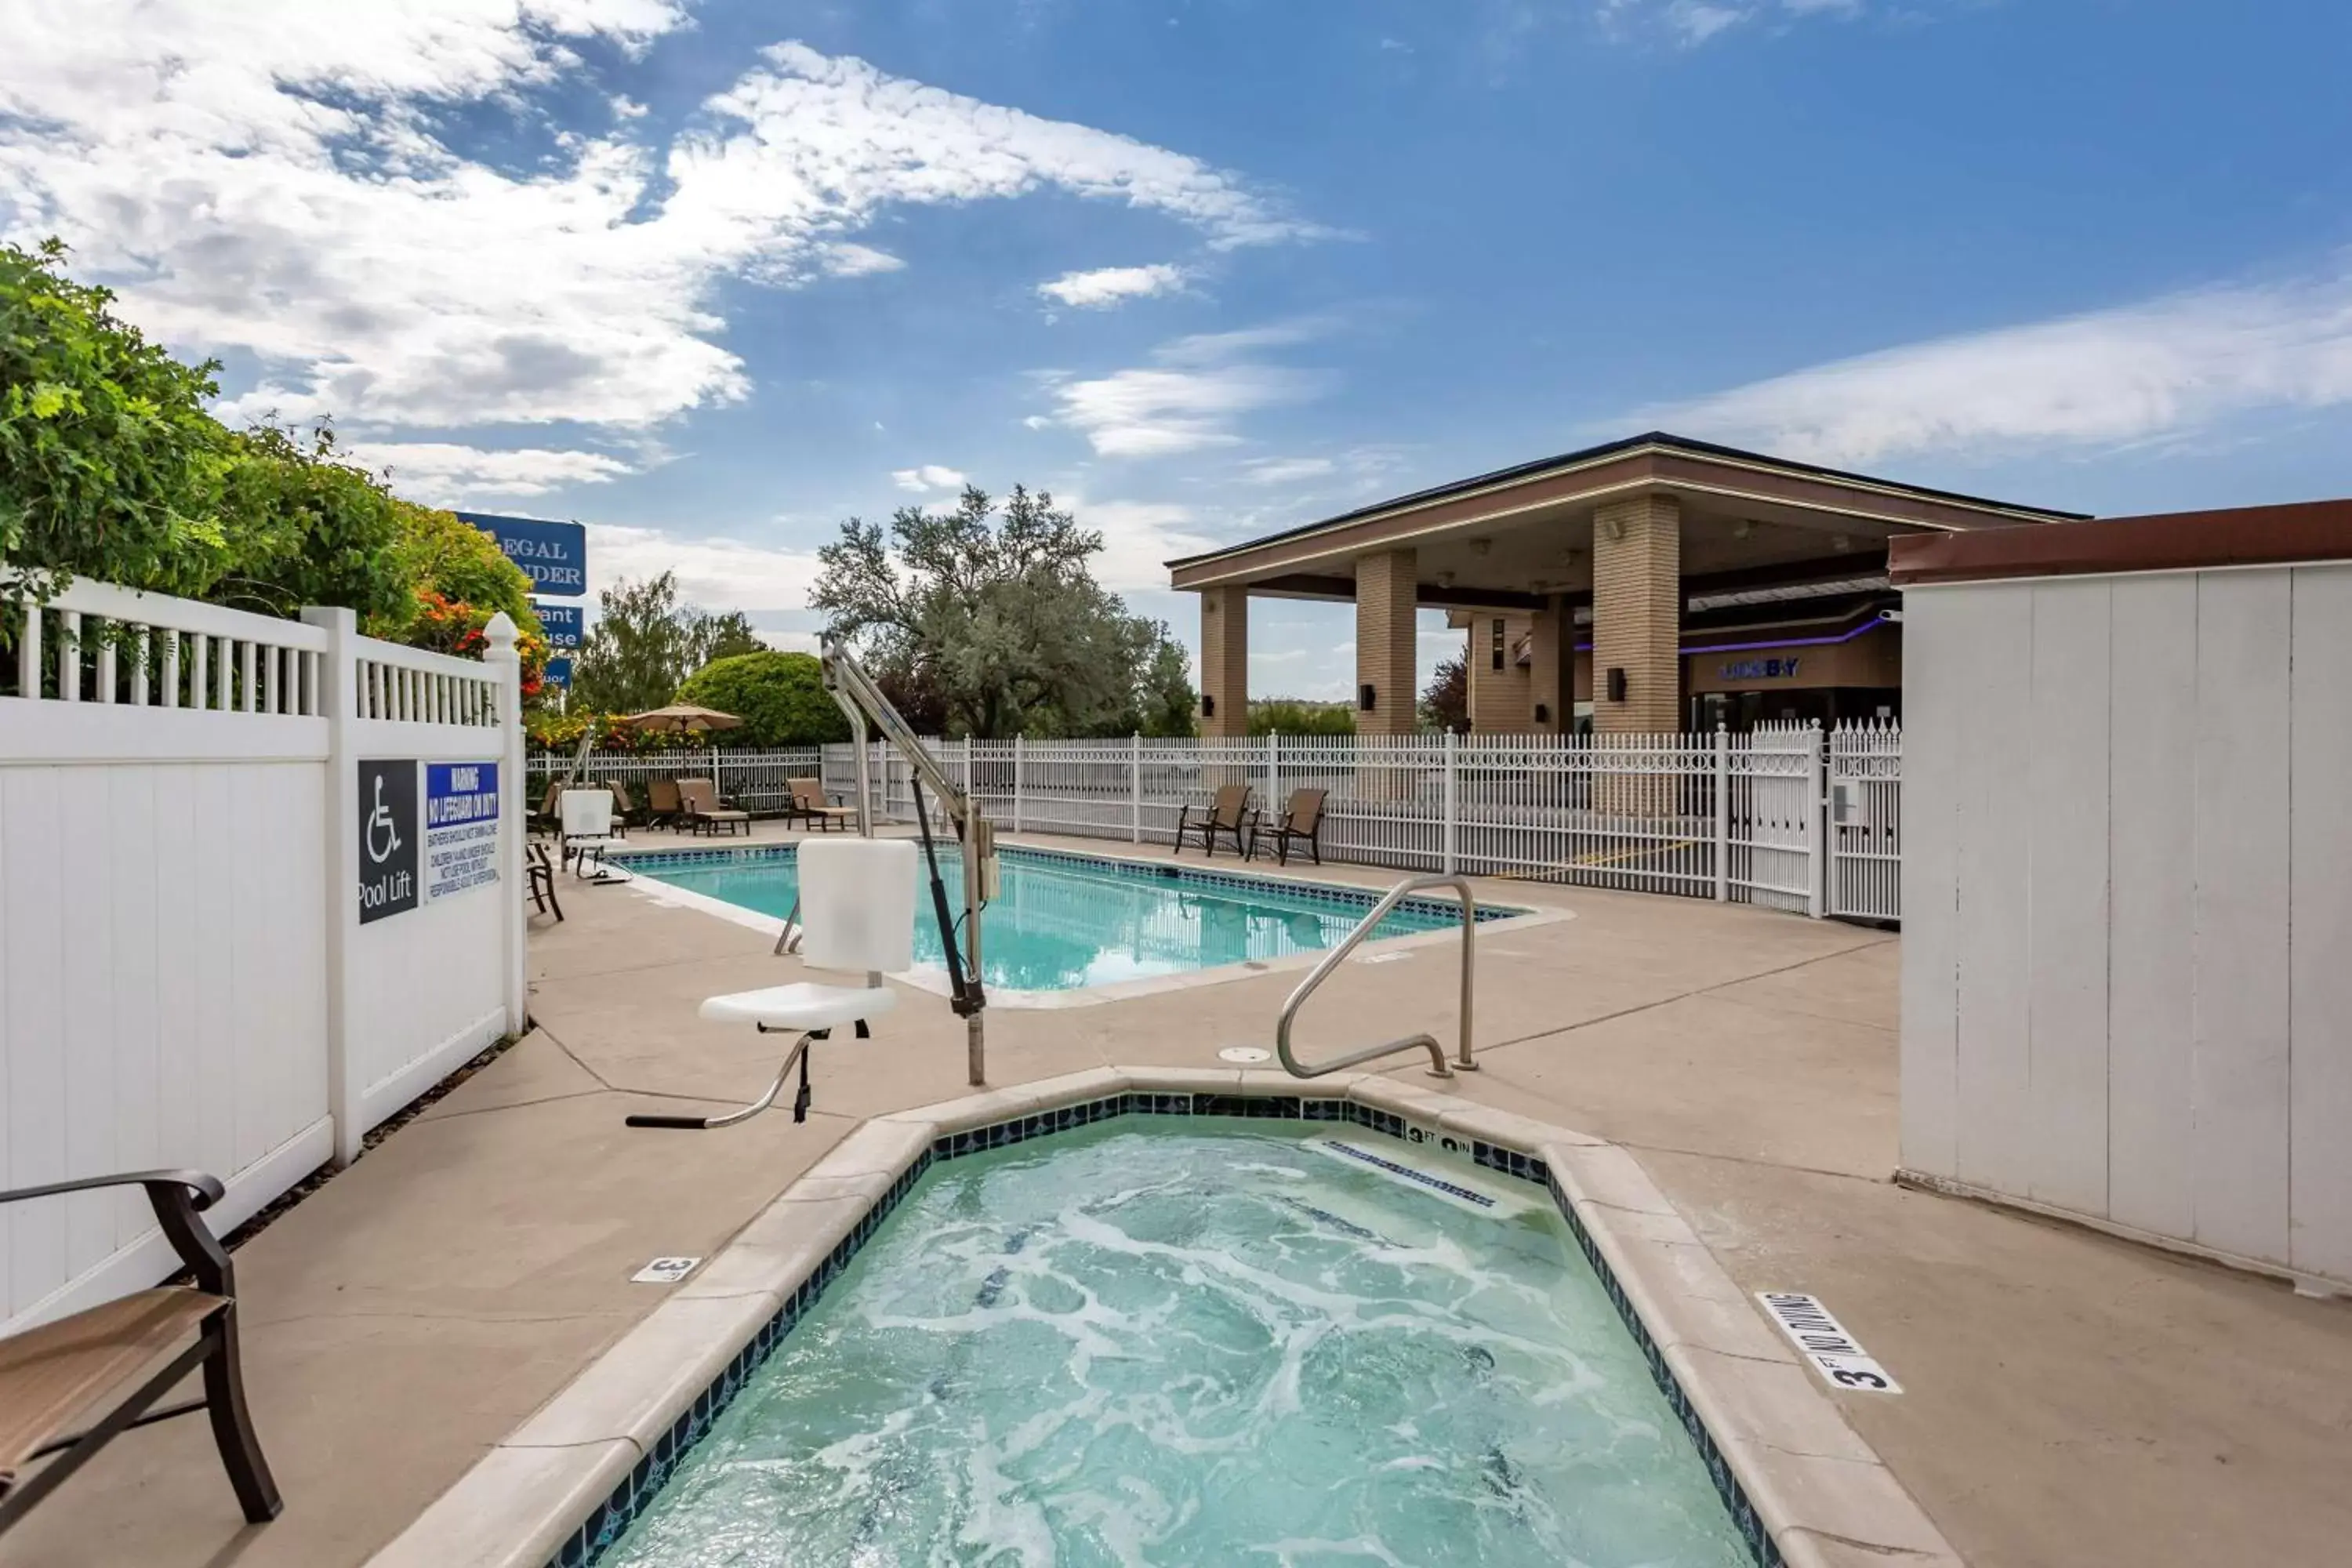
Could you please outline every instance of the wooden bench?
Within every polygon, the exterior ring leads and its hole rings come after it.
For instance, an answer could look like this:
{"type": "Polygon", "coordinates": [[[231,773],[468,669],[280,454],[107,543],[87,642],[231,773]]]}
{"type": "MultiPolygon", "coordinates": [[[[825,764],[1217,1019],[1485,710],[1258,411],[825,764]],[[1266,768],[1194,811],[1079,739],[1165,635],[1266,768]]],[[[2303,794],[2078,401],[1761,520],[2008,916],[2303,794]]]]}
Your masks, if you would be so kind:
{"type": "Polygon", "coordinates": [[[0,1340],[0,1534],[4,1534],[105,1445],[126,1429],[202,1409],[208,1413],[215,1443],[247,1519],[257,1524],[278,1516],[282,1502],[251,1424],[241,1380],[232,1264],[226,1253],[197,1215],[223,1196],[221,1183],[206,1173],[183,1171],[152,1171],[95,1177],[0,1193],[1,1205],[131,1184],[143,1186],[161,1227],[195,1283],[139,1291],[0,1340]],[[156,1401],[200,1366],[204,1396],[157,1409],[156,1401]],[[157,1358],[191,1335],[194,1340],[157,1367],[157,1358]]]}

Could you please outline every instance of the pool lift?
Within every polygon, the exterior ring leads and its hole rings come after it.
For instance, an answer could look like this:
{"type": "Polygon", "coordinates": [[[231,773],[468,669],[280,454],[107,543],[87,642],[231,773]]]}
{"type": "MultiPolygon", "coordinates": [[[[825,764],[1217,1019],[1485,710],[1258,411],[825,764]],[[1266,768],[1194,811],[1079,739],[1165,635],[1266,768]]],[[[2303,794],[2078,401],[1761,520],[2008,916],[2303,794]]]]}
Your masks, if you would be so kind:
{"type": "Polygon", "coordinates": [[[850,721],[857,776],[857,838],[845,843],[804,839],[801,844],[802,889],[775,946],[780,954],[807,943],[811,962],[822,967],[866,967],[866,986],[851,988],[801,983],[706,999],[699,1011],[707,1018],[752,1022],[761,1033],[799,1033],[765,1093],[746,1106],[712,1118],[630,1114],[632,1127],[704,1131],[744,1121],[771,1107],[797,1067],[799,1080],[793,1106],[794,1121],[804,1121],[810,1103],[808,1047],[844,1022],[854,1025],[856,1037],[869,1037],[867,1019],[894,1006],[898,995],[884,984],[883,971],[911,967],[910,847],[904,839],[877,840],[873,831],[868,714],[908,765],[931,904],[943,941],[952,1010],[966,1021],[969,1082],[985,1084],[984,990],[981,978],[982,910],[997,890],[997,869],[992,826],[838,638],[827,634],[820,647],[824,686],[850,721]],[[927,781],[957,833],[964,868],[962,920],[955,920],[940,870],[923,786],[927,781]],[[800,918],[805,904],[816,929],[803,928],[800,918]]]}

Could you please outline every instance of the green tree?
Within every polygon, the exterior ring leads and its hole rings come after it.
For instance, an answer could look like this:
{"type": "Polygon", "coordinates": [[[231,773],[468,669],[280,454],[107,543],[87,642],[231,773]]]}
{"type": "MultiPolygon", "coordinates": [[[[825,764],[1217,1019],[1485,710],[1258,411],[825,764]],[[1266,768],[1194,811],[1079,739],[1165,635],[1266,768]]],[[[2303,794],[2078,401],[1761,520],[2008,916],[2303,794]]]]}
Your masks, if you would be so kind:
{"type": "Polygon", "coordinates": [[[221,510],[227,477],[237,459],[236,442],[203,407],[217,391],[215,362],[184,365],[112,313],[110,290],[75,283],[63,275],[64,247],[52,239],[33,251],[0,245],[0,558],[36,575],[36,591],[49,592],[58,574],[73,574],[181,595],[202,595],[236,563],[221,510]]]}
{"type": "Polygon", "coordinates": [[[307,605],[349,606],[366,617],[395,616],[407,607],[412,595],[396,554],[399,527],[394,497],[373,475],[339,459],[332,429],[321,425],[305,433],[264,423],[237,435],[222,504],[231,546],[230,570],[210,586],[205,596],[264,613],[292,616],[307,605]]]}
{"type": "Polygon", "coordinates": [[[1249,709],[1249,733],[1257,737],[1278,732],[1285,735],[1351,735],[1356,732],[1353,710],[1345,703],[1276,698],[1252,700],[1249,709]]]}
{"type": "Polygon", "coordinates": [[[718,658],[762,650],[767,647],[740,611],[715,615],[680,601],[674,574],[667,572],[641,583],[622,582],[600,593],[599,620],[587,633],[574,663],[572,702],[583,710],[626,713],[665,706],[672,701],[686,678],[718,658]]]}
{"type": "MultiPolygon", "coordinates": [[[[429,593],[491,613],[503,611],[520,626],[538,630],[540,624],[530,598],[531,580],[502,552],[491,536],[446,511],[395,499],[393,503],[396,527],[391,563],[415,600],[429,593]]],[[[388,616],[376,635],[399,638],[402,620],[388,616]]]]}
{"type": "Polygon", "coordinates": [[[53,239],[32,250],[0,245],[0,554],[44,595],[70,575],[290,616],[306,604],[345,605],[373,616],[397,612],[408,592],[390,551],[396,533],[393,499],[379,479],[339,458],[331,430],[322,424],[306,432],[267,424],[231,433],[204,409],[217,390],[215,361],[184,365],[113,313],[110,290],[74,282],[64,274],[65,248],[53,239]]]}
{"type": "Polygon", "coordinates": [[[771,746],[809,745],[850,739],[848,721],[823,687],[819,660],[811,654],[769,649],[719,658],[688,678],[677,693],[679,701],[730,713],[745,721],[742,728],[715,733],[715,742],[771,746]]]}
{"type": "Polygon", "coordinates": [[[937,513],[902,507],[887,526],[846,519],[837,540],[819,550],[822,570],[810,603],[830,616],[829,629],[858,645],[888,687],[935,697],[944,729],[952,733],[998,739],[1014,734],[1070,735],[1189,732],[1192,695],[1182,656],[1160,622],[1129,614],[1123,602],[1094,582],[1087,563],[1103,541],[1054,505],[1050,494],[1015,486],[1002,510],[980,489],[968,486],[954,510],[937,513]]]}

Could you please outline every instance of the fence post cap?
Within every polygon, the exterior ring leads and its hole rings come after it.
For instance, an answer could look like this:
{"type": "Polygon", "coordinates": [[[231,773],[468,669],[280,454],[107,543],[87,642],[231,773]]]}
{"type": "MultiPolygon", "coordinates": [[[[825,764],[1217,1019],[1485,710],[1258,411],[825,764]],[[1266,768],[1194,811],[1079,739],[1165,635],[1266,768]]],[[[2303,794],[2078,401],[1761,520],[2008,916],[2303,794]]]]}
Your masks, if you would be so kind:
{"type": "Polygon", "coordinates": [[[485,638],[493,651],[509,651],[513,649],[518,637],[518,628],[507,613],[501,610],[493,615],[484,627],[485,638]]]}

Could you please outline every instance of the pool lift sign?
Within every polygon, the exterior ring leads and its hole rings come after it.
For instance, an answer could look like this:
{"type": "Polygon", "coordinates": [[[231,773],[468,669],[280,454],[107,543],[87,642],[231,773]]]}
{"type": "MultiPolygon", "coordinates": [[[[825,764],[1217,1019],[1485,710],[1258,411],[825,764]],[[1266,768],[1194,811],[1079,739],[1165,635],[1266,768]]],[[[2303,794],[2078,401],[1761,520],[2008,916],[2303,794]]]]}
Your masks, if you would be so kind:
{"type": "Polygon", "coordinates": [[[1806,1358],[1833,1386],[1845,1391],[1882,1394],[1901,1394],[1900,1385],[1874,1360],[1813,1295],[1793,1292],[1762,1291],[1756,1293],[1775,1323],[1806,1358]]]}

